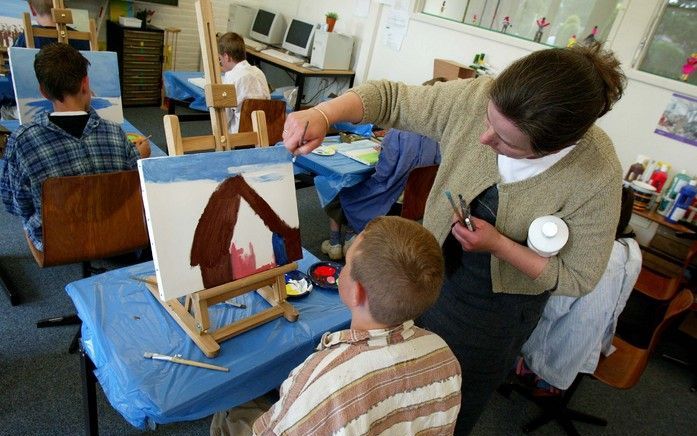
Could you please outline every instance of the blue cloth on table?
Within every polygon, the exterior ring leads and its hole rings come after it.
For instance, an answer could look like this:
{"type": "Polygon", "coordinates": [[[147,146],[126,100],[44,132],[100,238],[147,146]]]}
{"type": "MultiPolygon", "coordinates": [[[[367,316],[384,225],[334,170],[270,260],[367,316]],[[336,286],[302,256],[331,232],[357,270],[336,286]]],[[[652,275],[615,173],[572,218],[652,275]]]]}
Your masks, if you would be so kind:
{"type": "MultiPolygon", "coordinates": [[[[82,343],[96,368],[95,374],[109,402],[130,424],[141,429],[151,428],[155,425],[202,418],[251,400],[279,386],[292,370],[313,352],[323,333],[348,328],[351,314],[340,301],[336,290],[316,288],[306,297],[289,301],[299,312],[299,319],[293,323],[281,318],[264,324],[222,343],[219,355],[213,359],[207,358],[146,288],[144,283],[137,281],[132,277],[154,275],[154,263],[148,262],[73,282],[66,287],[82,321],[82,343]],[[143,358],[144,351],[170,355],[181,354],[184,358],[229,367],[228,373],[143,358]]],[[[223,304],[212,306],[210,312],[212,329],[270,307],[256,292],[237,297],[238,302],[246,304],[247,309],[239,309],[223,304]]],[[[298,261],[299,269],[304,272],[319,259],[303,249],[303,259],[298,261]]]]}
{"type": "Polygon", "coordinates": [[[376,216],[385,215],[402,193],[406,184],[409,173],[414,168],[438,164],[440,163],[440,155],[438,143],[432,139],[413,132],[391,129],[384,138],[379,160],[375,168],[375,173],[368,179],[356,185],[342,189],[338,194],[344,214],[349,224],[356,233],[362,231],[366,224],[376,216]]]}
{"type": "Polygon", "coordinates": [[[165,71],[163,74],[163,80],[165,88],[165,95],[169,98],[182,101],[193,99],[189,106],[192,109],[203,111],[208,111],[206,104],[204,90],[188,81],[189,78],[200,78],[204,76],[201,72],[193,71],[165,71]]]}
{"type": "MultiPolygon", "coordinates": [[[[196,71],[166,71],[162,73],[166,97],[176,100],[185,101],[192,100],[188,107],[192,109],[202,111],[209,111],[206,103],[204,90],[188,81],[189,78],[200,78],[204,77],[203,73],[196,71]]],[[[271,100],[284,100],[283,95],[271,93],[271,100]]]]}

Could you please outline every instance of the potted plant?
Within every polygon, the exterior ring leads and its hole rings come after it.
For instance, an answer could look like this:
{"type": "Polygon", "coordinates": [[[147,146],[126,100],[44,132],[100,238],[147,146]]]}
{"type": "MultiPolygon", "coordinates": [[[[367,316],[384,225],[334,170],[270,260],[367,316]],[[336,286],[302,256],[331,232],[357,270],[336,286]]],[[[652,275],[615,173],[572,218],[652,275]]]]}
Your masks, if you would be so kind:
{"type": "Polygon", "coordinates": [[[327,32],[332,32],[337,19],[338,19],[338,14],[335,12],[329,12],[326,15],[327,32]]]}
{"type": "Polygon", "coordinates": [[[156,11],[147,9],[142,9],[144,10],[139,10],[135,13],[135,17],[141,20],[141,27],[142,29],[146,29],[156,11]]]}

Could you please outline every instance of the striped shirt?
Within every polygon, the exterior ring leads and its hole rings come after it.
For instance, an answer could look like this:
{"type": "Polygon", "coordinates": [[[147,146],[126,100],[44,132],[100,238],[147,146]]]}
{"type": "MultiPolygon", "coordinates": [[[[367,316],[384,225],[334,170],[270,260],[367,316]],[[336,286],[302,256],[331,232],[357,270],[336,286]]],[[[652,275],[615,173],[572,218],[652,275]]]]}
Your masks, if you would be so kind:
{"type": "Polygon", "coordinates": [[[324,335],[316,352],[291,372],[289,377],[281,386],[279,401],[255,422],[253,430],[255,435],[294,435],[335,434],[352,435],[409,434],[432,435],[452,434],[460,405],[461,370],[458,361],[440,336],[414,326],[412,321],[408,321],[392,330],[346,330],[324,335]]]}
{"type": "Polygon", "coordinates": [[[129,140],[118,124],[100,118],[94,110],[90,108],[90,116],[80,138],[74,137],[50,121],[47,111],[39,114],[33,123],[21,126],[10,136],[4,156],[5,165],[0,178],[0,193],[6,209],[12,214],[22,217],[24,228],[35,247],[43,251],[41,219],[41,193],[43,181],[51,177],[69,176],[126,170],[135,168],[140,157],[139,152],[129,140]]]}

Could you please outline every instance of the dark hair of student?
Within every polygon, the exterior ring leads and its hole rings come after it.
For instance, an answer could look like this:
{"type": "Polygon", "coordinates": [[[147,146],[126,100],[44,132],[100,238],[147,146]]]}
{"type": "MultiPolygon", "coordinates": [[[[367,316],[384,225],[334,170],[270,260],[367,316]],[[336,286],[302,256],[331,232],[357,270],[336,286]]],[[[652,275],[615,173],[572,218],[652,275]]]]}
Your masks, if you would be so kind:
{"type": "Polygon", "coordinates": [[[556,48],[537,51],[515,62],[503,71],[495,80],[491,90],[491,101],[501,113],[529,137],[534,151],[540,156],[560,150],[577,142],[587,131],[597,119],[609,111],[615,102],[621,98],[626,81],[619,62],[611,52],[604,50],[598,42],[589,46],[577,45],[571,48],[556,48]]]}
{"type": "Polygon", "coordinates": [[[619,222],[616,230],[615,239],[626,238],[632,238],[636,236],[630,227],[628,228],[630,219],[632,215],[634,198],[634,191],[629,187],[623,185],[621,200],[621,208],[619,222]]]}
{"type": "Polygon", "coordinates": [[[57,100],[62,102],[67,95],[76,95],[79,91],[83,80],[87,75],[89,61],[84,57],[74,48],[67,44],[53,43],[43,47],[36,56],[34,62],[34,69],[38,81],[49,100],[57,100]]]}
{"type": "Polygon", "coordinates": [[[246,53],[244,39],[239,35],[233,32],[228,32],[218,38],[218,50],[220,55],[226,54],[232,58],[236,62],[240,62],[246,60],[246,53]]]}
{"type": "Polygon", "coordinates": [[[52,0],[29,0],[29,3],[34,9],[38,15],[51,15],[51,10],[53,6],[52,0]]]}

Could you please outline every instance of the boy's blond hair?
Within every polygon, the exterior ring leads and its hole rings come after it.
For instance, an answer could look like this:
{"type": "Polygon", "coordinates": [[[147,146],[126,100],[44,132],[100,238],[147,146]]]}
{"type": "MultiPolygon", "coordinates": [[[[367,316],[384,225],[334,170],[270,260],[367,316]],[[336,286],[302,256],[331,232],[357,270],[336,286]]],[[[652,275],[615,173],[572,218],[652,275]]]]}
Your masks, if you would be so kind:
{"type": "Polygon", "coordinates": [[[440,291],[444,272],[444,262],[440,246],[434,236],[420,224],[400,217],[377,217],[369,223],[361,234],[361,238],[352,256],[351,273],[352,279],[360,283],[366,291],[370,313],[375,321],[388,325],[397,325],[419,316],[435,303],[440,291]]]}
{"type": "Polygon", "coordinates": [[[239,35],[233,32],[228,32],[218,38],[218,47],[219,55],[227,54],[229,56],[236,62],[240,62],[246,60],[246,53],[244,39],[239,35]]]}
{"type": "Polygon", "coordinates": [[[52,0],[28,0],[28,2],[36,12],[39,15],[51,15],[51,9],[53,8],[53,4],[52,0]]]}

